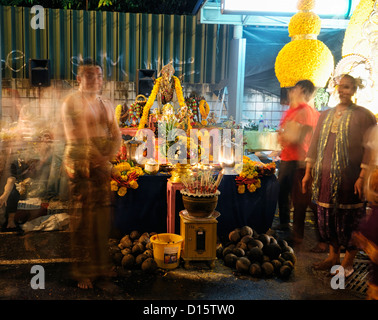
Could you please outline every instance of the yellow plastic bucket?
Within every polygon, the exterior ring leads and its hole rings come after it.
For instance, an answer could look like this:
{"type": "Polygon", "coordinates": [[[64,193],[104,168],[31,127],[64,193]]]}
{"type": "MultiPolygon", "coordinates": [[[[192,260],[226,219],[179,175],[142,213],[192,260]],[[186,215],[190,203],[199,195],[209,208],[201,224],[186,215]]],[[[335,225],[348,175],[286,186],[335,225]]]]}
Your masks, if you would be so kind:
{"type": "Polygon", "coordinates": [[[181,252],[181,248],[183,240],[182,236],[176,234],[166,233],[159,234],[153,235],[150,239],[153,245],[153,253],[154,259],[158,266],[159,267],[165,269],[174,269],[179,265],[179,261],[181,252]]]}

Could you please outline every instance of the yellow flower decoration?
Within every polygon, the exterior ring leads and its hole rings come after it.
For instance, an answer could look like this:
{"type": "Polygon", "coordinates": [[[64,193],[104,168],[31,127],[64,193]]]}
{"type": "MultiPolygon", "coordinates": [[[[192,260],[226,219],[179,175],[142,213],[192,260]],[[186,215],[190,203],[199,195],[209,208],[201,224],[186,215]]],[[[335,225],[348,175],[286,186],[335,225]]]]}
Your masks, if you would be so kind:
{"type": "Polygon", "coordinates": [[[138,184],[137,181],[134,180],[130,182],[130,187],[133,189],[137,189],[138,188],[138,184]]]}
{"type": "Polygon", "coordinates": [[[210,111],[210,108],[207,102],[205,101],[207,100],[202,99],[199,104],[199,110],[202,118],[204,121],[207,117],[210,111]]]}
{"type": "Polygon", "coordinates": [[[117,192],[119,196],[124,196],[127,192],[127,188],[126,187],[122,187],[120,188],[119,188],[118,192],[117,192]]]}
{"type": "Polygon", "coordinates": [[[129,163],[127,162],[123,162],[121,163],[120,163],[114,166],[115,169],[119,170],[119,172],[128,171],[132,168],[131,167],[129,163]]]}
{"type": "Polygon", "coordinates": [[[315,6],[315,0],[298,0],[297,5],[297,9],[300,10],[306,11],[313,10],[315,6]]]}
{"type": "Polygon", "coordinates": [[[245,193],[245,185],[243,184],[244,185],[239,185],[238,188],[238,193],[241,194],[245,193]]]}
{"type": "Polygon", "coordinates": [[[333,55],[327,46],[322,42],[318,40],[301,40],[291,41],[283,47],[277,56],[275,66],[275,72],[278,80],[279,80],[281,87],[292,87],[300,80],[307,79],[312,81],[316,87],[324,87],[326,84],[333,70],[334,64],[333,55]]]}
{"type": "Polygon", "coordinates": [[[365,40],[365,45],[363,46],[360,41],[363,36],[361,32],[363,24],[367,21],[374,8],[375,0],[361,0],[354,11],[351,17],[346,30],[342,47],[342,58],[350,54],[360,54],[364,56],[370,51],[369,46],[369,42],[365,40]],[[357,43],[360,43],[358,50],[354,48],[357,43]]]}
{"type": "MultiPolygon", "coordinates": [[[[160,86],[162,80],[162,76],[156,79],[156,80],[153,88],[146,104],[143,109],[143,114],[139,124],[138,129],[143,129],[147,123],[150,109],[154,102],[160,86]]],[[[183,96],[183,93],[180,81],[176,76],[172,76],[173,80],[174,78],[174,83],[177,97],[180,107],[183,107],[185,104],[185,100],[183,96]]]]}
{"type": "Polygon", "coordinates": [[[154,86],[148,99],[143,109],[143,113],[139,124],[138,129],[143,129],[147,123],[150,109],[154,102],[159,89],[162,78],[160,77],[156,79],[154,86]]]}
{"type": "Polygon", "coordinates": [[[111,191],[117,191],[118,190],[118,186],[117,182],[113,180],[112,182],[111,180],[111,191]]]}
{"type": "Polygon", "coordinates": [[[301,0],[297,2],[297,7],[300,11],[291,18],[288,28],[289,34],[292,38],[292,41],[286,44],[277,55],[275,66],[275,70],[276,76],[280,83],[280,87],[292,87],[300,80],[308,79],[312,81],[316,87],[324,87],[333,72],[334,64],[332,53],[325,44],[317,39],[317,36],[320,32],[321,24],[321,20],[315,13],[311,12],[315,3],[313,0],[301,0]]]}
{"type": "Polygon", "coordinates": [[[247,187],[248,191],[252,193],[256,191],[257,188],[256,187],[254,184],[248,184],[247,187]]]}
{"type": "Polygon", "coordinates": [[[312,12],[299,12],[290,18],[290,22],[288,28],[290,38],[297,35],[319,35],[321,28],[321,20],[318,15],[312,12]]]}
{"type": "Polygon", "coordinates": [[[119,123],[121,115],[122,110],[122,106],[120,103],[118,106],[117,104],[115,111],[115,115],[117,122],[118,123],[119,123]]]}

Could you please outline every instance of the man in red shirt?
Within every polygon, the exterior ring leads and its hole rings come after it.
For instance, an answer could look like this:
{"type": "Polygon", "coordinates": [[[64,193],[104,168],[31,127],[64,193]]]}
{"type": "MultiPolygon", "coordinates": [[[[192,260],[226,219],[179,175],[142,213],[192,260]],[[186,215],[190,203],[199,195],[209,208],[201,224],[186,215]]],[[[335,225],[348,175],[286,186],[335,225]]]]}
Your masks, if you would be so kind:
{"type": "Polygon", "coordinates": [[[278,138],[282,148],[278,179],[280,186],[280,190],[278,202],[280,223],[277,229],[282,230],[289,230],[290,214],[290,197],[294,207],[293,222],[293,231],[292,240],[298,244],[303,240],[304,228],[304,223],[307,207],[312,205],[310,191],[303,195],[301,187],[301,182],[305,172],[305,158],[311,141],[312,135],[319,117],[319,112],[309,105],[309,102],[313,97],[315,90],[314,84],[308,80],[300,80],[294,87],[289,90],[289,109],[284,113],[280,123],[279,138],[278,138]]]}

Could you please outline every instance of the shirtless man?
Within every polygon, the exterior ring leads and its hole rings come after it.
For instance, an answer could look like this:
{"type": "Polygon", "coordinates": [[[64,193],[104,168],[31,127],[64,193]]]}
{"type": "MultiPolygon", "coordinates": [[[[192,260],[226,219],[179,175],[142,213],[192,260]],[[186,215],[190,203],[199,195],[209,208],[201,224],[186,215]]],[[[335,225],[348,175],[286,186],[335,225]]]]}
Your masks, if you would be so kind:
{"type": "Polygon", "coordinates": [[[64,163],[69,182],[70,200],[71,207],[72,251],[74,258],[79,258],[84,261],[73,264],[73,276],[78,282],[78,286],[85,289],[93,287],[92,281],[98,277],[108,275],[110,269],[107,246],[110,227],[110,181],[111,166],[110,162],[120,148],[121,140],[121,135],[112,105],[100,96],[103,80],[102,68],[91,61],[85,61],[78,68],[77,80],[79,84],[79,90],[66,98],[62,107],[62,116],[66,140],[64,163]]]}

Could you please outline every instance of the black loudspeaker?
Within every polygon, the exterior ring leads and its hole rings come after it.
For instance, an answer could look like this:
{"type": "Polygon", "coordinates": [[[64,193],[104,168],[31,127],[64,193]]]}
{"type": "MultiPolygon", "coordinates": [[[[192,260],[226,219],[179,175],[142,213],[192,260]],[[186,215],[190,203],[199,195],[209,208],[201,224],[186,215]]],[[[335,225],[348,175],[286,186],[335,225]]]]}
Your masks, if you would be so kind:
{"type": "Polygon", "coordinates": [[[49,87],[50,85],[50,60],[46,59],[30,59],[29,62],[29,78],[31,86],[38,87],[49,87]]]}
{"type": "Polygon", "coordinates": [[[154,80],[156,76],[156,70],[150,69],[137,69],[136,89],[137,95],[141,94],[147,97],[150,95],[154,85],[154,80]]]}
{"type": "Polygon", "coordinates": [[[289,101],[288,90],[291,88],[284,87],[282,89],[281,87],[280,98],[280,104],[283,105],[289,105],[289,101]]]}

